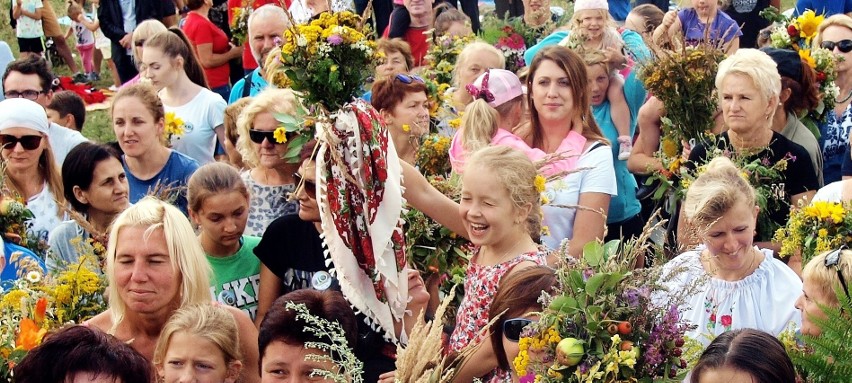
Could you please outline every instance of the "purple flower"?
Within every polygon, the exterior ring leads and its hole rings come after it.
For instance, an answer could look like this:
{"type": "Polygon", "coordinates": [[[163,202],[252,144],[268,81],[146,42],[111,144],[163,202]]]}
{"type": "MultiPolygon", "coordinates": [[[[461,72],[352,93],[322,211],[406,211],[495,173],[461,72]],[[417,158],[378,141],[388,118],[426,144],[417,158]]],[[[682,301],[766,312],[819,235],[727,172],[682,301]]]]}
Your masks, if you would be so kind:
{"type": "Polygon", "coordinates": [[[596,274],[596,273],[593,269],[589,268],[583,270],[583,277],[584,281],[586,281],[592,276],[596,274]]]}
{"type": "Polygon", "coordinates": [[[769,158],[764,157],[764,158],[761,159],[761,162],[763,166],[770,166],[771,164],[769,158]]]}
{"type": "Polygon", "coordinates": [[[280,46],[282,45],[283,41],[281,37],[275,37],[273,41],[274,41],[275,46],[281,47],[280,46]]]}
{"type": "Polygon", "coordinates": [[[524,376],[519,378],[519,382],[522,383],[533,383],[535,380],[535,374],[533,373],[528,373],[528,374],[524,376]]]}
{"type": "Polygon", "coordinates": [[[337,34],[333,34],[328,37],[327,40],[331,45],[338,45],[342,43],[343,42],[343,38],[339,35],[337,34]]]}

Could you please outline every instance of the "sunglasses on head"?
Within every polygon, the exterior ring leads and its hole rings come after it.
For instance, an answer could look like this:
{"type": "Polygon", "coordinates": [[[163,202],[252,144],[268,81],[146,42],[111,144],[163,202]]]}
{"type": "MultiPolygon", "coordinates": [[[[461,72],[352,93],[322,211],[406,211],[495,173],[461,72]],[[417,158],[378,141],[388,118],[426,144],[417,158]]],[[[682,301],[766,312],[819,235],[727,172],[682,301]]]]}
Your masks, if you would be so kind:
{"type": "MultiPolygon", "coordinates": [[[[265,131],[250,129],[249,132],[249,137],[251,141],[258,144],[262,144],[265,138],[269,142],[273,144],[278,144],[278,143],[274,136],[274,131],[265,131]]],[[[288,142],[298,133],[294,132],[286,132],[285,136],[288,142]]]]}
{"type": "Polygon", "coordinates": [[[10,135],[4,134],[0,136],[0,145],[5,149],[13,149],[19,142],[24,150],[33,150],[37,149],[40,145],[41,140],[43,136],[37,135],[28,135],[20,137],[10,135]]]}
{"type": "Polygon", "coordinates": [[[304,188],[304,190],[309,197],[316,200],[316,183],[310,180],[304,179],[302,175],[298,173],[294,173],[293,178],[294,176],[294,181],[296,185],[296,192],[298,192],[299,188],[304,188]]]}
{"type": "Polygon", "coordinates": [[[406,84],[410,84],[414,82],[424,83],[424,80],[420,77],[416,75],[397,74],[395,78],[400,81],[406,84]]]}
{"type": "Polygon", "coordinates": [[[509,341],[514,342],[519,342],[521,333],[523,329],[534,321],[529,319],[523,318],[513,318],[503,322],[503,334],[509,341]]]}
{"type": "Polygon", "coordinates": [[[833,41],[824,41],[821,43],[821,47],[829,50],[833,51],[836,46],[841,52],[846,53],[852,51],[852,40],[847,39],[835,42],[833,41]]]}
{"type": "Polygon", "coordinates": [[[839,248],[828,254],[825,259],[824,266],[827,268],[835,268],[838,278],[845,293],[847,298],[848,299],[852,300],[852,296],[851,298],[850,295],[847,284],[842,272],[841,268],[839,264],[842,251],[846,249],[845,244],[839,248]]]}

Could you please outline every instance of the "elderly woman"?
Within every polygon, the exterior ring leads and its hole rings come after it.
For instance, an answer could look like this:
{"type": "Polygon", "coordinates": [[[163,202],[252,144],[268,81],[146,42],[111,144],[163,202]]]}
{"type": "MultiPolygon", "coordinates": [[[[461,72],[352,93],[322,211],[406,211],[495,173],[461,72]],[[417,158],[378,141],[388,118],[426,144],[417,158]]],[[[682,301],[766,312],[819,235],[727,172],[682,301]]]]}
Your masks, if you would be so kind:
{"type": "Polygon", "coordinates": [[[62,167],[62,175],[65,197],[73,209],[84,218],[84,223],[73,220],[62,222],[50,235],[49,240],[50,250],[47,263],[52,270],[62,269],[64,265],[77,263],[81,253],[86,249],[92,249],[98,242],[102,248],[106,243],[106,234],[115,217],[129,206],[129,187],[126,174],[119,155],[115,150],[108,146],[91,143],[82,143],[70,151],[62,167]],[[75,244],[72,239],[82,237],[83,243],[75,244]]]}
{"type": "Polygon", "coordinates": [[[527,99],[531,114],[531,134],[526,139],[528,144],[549,154],[580,155],[575,166],[579,170],[559,179],[547,183],[544,194],[549,202],[541,207],[544,215],[543,224],[550,232],[541,239],[547,247],[556,248],[565,239],[570,239],[569,252],[572,256],[580,256],[584,245],[590,241],[604,238],[604,231],[611,197],[615,195],[617,188],[611,149],[592,113],[588,82],[588,72],[582,59],[570,49],[559,46],[543,48],[531,63],[526,85],[528,90],[527,99]],[[564,150],[563,142],[569,142],[576,133],[587,139],[581,153],[564,150]],[[583,209],[564,208],[559,206],[583,206],[583,209]]]}
{"type": "Polygon", "coordinates": [[[453,81],[454,91],[452,92],[451,105],[454,109],[460,111],[464,109],[473,99],[472,95],[466,90],[467,86],[475,81],[479,75],[483,73],[488,69],[505,69],[505,58],[501,52],[492,45],[480,41],[469,43],[461,52],[456,59],[453,75],[453,81]]]}
{"type": "Polygon", "coordinates": [[[692,290],[680,307],[682,318],[697,327],[687,332],[687,336],[706,344],[714,337],[732,329],[751,328],[762,330],[778,336],[790,321],[800,322],[800,315],[793,305],[802,285],[797,275],[780,260],[773,258],[772,251],[755,246],[753,237],[758,211],[755,200],[755,189],[740,175],[740,171],[727,157],[716,157],[707,166],[707,170],[694,181],[688,190],[682,209],[684,217],[697,231],[702,244],[676,257],[664,266],[662,281],[671,292],[692,290]]]}
{"type": "Polygon", "coordinates": [[[279,143],[273,133],[280,125],[274,114],[296,115],[299,106],[296,96],[291,90],[268,88],[257,95],[243,110],[237,121],[238,136],[237,147],[245,164],[250,168],[241,174],[252,196],[247,227],[244,235],[262,236],[268,225],[279,216],[297,214],[298,208],[296,203],[288,200],[288,195],[294,191],[294,174],[298,168],[298,161],[290,162],[284,156],[290,146],[285,142],[279,143]]]}
{"type": "MultiPolygon", "coordinates": [[[[112,226],[106,256],[106,273],[109,283],[109,309],[86,322],[91,326],[111,334],[120,340],[128,343],[148,359],[152,360],[155,346],[164,325],[177,309],[191,305],[211,304],[211,296],[209,287],[210,269],[200,244],[196,241],[193,229],[188,219],[175,207],[152,197],[146,197],[120,214],[112,226]]],[[[257,331],[249,317],[239,309],[228,307],[239,327],[241,352],[248,366],[257,365],[257,331]]],[[[256,369],[244,369],[239,382],[259,382],[259,377],[256,369]]]]}
{"type": "Polygon", "coordinates": [[[86,326],[75,325],[67,327],[45,338],[42,344],[28,352],[24,358],[14,368],[15,381],[22,383],[63,382],[102,382],[149,383],[153,381],[154,375],[151,362],[129,345],[99,330],[86,326]]]}
{"type": "Polygon", "coordinates": [[[814,323],[815,319],[827,319],[822,307],[838,308],[840,304],[839,299],[852,299],[850,287],[852,280],[852,251],[842,248],[817,255],[808,262],[803,271],[803,288],[801,296],[795,301],[795,307],[801,311],[802,321],[801,332],[805,334],[816,336],[821,334],[821,328],[814,323]],[[836,295],[839,290],[841,295],[836,295]]]}
{"type": "Polygon", "coordinates": [[[29,220],[30,230],[38,239],[47,239],[49,233],[63,221],[65,201],[60,173],[56,168],[52,150],[47,137],[50,125],[44,108],[36,102],[21,98],[12,98],[0,102],[0,154],[5,165],[3,169],[5,178],[4,187],[23,200],[35,216],[29,220]]]}
{"type": "Polygon", "coordinates": [[[823,174],[826,185],[841,179],[841,168],[849,143],[849,136],[852,131],[852,52],[852,17],[842,14],[829,17],[819,25],[818,33],[813,42],[814,44],[830,50],[839,57],[836,64],[837,77],[835,81],[840,91],[836,101],[834,109],[829,111],[826,122],[820,126],[822,150],[824,158],[824,169],[823,174]]]}
{"type": "Polygon", "coordinates": [[[408,163],[415,164],[416,155],[420,142],[420,137],[429,132],[430,120],[426,85],[422,79],[418,76],[400,73],[385,79],[379,80],[373,84],[371,104],[382,116],[389,131],[399,158],[408,163]]]}
{"type": "MultiPolygon", "coordinates": [[[[751,186],[771,189],[771,194],[760,212],[762,222],[756,227],[755,240],[769,242],[777,227],[786,224],[791,206],[799,206],[801,201],[812,198],[818,187],[818,179],[807,150],[772,130],[773,118],[778,106],[781,89],[781,80],[776,64],[766,53],[753,49],[741,49],[721,62],[715,81],[724,120],[729,130],[717,136],[714,141],[698,144],[690,153],[688,167],[697,167],[708,162],[719,153],[728,153],[732,156],[774,164],[786,158],[788,165],[782,170],[780,179],[761,179],[760,184],[751,186]]],[[[678,242],[681,248],[696,244],[698,239],[684,221],[680,220],[678,227],[678,242]]]]}

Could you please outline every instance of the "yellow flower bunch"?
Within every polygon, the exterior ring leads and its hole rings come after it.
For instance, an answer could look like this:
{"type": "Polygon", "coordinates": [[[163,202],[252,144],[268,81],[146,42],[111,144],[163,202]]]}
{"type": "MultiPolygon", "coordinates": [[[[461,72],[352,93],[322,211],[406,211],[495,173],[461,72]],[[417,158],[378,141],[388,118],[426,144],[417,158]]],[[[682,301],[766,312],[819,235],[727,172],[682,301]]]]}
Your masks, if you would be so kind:
{"type": "Polygon", "coordinates": [[[804,263],[817,254],[836,248],[842,244],[852,241],[852,218],[847,218],[850,206],[845,204],[823,201],[817,201],[791,212],[787,225],[777,230],[773,240],[781,243],[780,257],[787,257],[800,252],[804,263]]]}
{"type": "Polygon", "coordinates": [[[163,136],[164,140],[168,142],[174,137],[184,135],[185,122],[173,112],[165,112],[165,118],[163,136]]]}
{"type": "Polygon", "coordinates": [[[799,37],[804,39],[809,43],[816,36],[819,25],[823,22],[825,18],[823,14],[818,15],[812,10],[807,10],[794,20],[794,24],[797,28],[799,32],[799,37]]]}
{"type": "Polygon", "coordinates": [[[840,204],[824,201],[816,201],[809,205],[802,208],[803,213],[806,217],[821,220],[829,221],[835,224],[838,224],[842,222],[846,213],[846,209],[840,204]]]}
{"type": "Polygon", "coordinates": [[[539,174],[535,177],[534,181],[534,185],[538,193],[543,193],[545,189],[546,182],[547,182],[545,177],[539,174]]]}

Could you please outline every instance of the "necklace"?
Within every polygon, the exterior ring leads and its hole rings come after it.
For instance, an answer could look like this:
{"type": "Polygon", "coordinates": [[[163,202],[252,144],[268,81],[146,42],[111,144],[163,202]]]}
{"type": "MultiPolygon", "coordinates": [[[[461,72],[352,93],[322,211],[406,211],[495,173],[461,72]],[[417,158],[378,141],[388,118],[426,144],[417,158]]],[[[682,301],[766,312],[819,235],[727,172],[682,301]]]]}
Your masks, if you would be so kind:
{"type": "Polygon", "coordinates": [[[494,264],[496,265],[501,263],[512,253],[521,245],[524,243],[522,242],[518,242],[511,248],[498,258],[495,259],[496,262],[494,264]]]}
{"type": "Polygon", "coordinates": [[[837,104],[842,104],[852,99],[852,90],[850,90],[846,97],[841,100],[837,100],[836,103],[837,104]]]}
{"type": "MultiPolygon", "coordinates": [[[[757,256],[757,252],[754,248],[750,248],[749,251],[752,256],[750,262],[748,266],[739,268],[742,272],[734,278],[719,278],[729,281],[737,281],[741,280],[747,276],[752,269],[757,256]]],[[[714,268],[709,273],[715,277],[718,277],[719,272],[722,268],[719,264],[718,255],[710,255],[707,249],[708,255],[705,259],[714,268]]]]}

